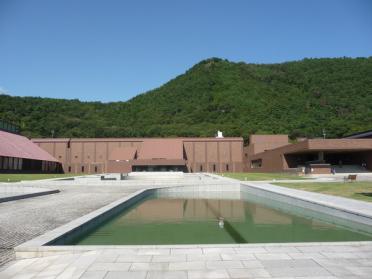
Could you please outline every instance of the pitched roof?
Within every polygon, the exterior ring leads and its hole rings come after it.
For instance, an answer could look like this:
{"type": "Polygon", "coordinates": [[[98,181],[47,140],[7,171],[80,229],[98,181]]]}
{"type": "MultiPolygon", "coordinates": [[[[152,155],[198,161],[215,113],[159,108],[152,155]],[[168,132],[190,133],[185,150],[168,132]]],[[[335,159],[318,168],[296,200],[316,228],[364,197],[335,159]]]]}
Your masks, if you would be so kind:
{"type": "Polygon", "coordinates": [[[28,159],[48,161],[59,162],[54,157],[44,150],[30,140],[23,136],[11,133],[0,131],[0,156],[10,157],[14,157],[28,159]]]}
{"type": "Polygon", "coordinates": [[[168,159],[183,160],[183,143],[182,139],[151,139],[144,141],[139,151],[138,158],[143,160],[154,159],[168,159]]]}
{"type": "Polygon", "coordinates": [[[137,148],[135,147],[116,147],[118,148],[114,148],[109,156],[109,160],[113,161],[120,160],[118,161],[132,160],[134,159],[137,151],[137,148]]]}

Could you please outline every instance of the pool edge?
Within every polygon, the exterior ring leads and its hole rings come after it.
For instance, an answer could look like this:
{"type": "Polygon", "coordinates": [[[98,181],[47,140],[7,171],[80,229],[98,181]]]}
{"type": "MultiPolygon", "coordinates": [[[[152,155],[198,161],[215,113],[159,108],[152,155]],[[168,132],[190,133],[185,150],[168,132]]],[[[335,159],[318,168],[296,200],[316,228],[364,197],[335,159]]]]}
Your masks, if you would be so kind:
{"type": "MultiPolygon", "coordinates": [[[[319,245],[323,246],[332,245],[351,245],[355,246],[362,245],[372,245],[372,241],[333,242],[313,242],[269,243],[239,244],[196,244],[174,245],[120,245],[70,246],[72,245],[61,246],[55,245],[45,246],[72,232],[81,228],[89,222],[98,221],[100,216],[110,212],[115,208],[119,207],[129,201],[143,197],[148,193],[157,189],[166,188],[170,187],[159,187],[141,189],[133,193],[74,220],[66,224],[56,228],[42,235],[28,241],[14,248],[16,254],[16,258],[26,258],[41,257],[64,253],[78,253],[95,250],[112,249],[150,249],[183,248],[238,247],[249,247],[262,246],[266,247],[273,246],[310,246],[319,245]]],[[[247,187],[254,189],[260,189],[265,195],[270,194],[276,201],[278,196],[283,196],[299,202],[304,202],[313,204],[318,207],[318,211],[326,206],[318,202],[305,200],[273,191],[258,188],[253,185],[244,184],[233,180],[235,187],[239,187],[241,191],[247,187]]],[[[327,204],[327,207],[337,212],[343,210],[327,204]]],[[[220,187],[210,186],[205,186],[207,191],[212,187],[215,192],[220,187]]],[[[372,218],[367,217],[371,223],[372,218]]],[[[179,188],[181,186],[170,188],[179,188]]],[[[195,186],[199,188],[204,186],[195,186]]]]}

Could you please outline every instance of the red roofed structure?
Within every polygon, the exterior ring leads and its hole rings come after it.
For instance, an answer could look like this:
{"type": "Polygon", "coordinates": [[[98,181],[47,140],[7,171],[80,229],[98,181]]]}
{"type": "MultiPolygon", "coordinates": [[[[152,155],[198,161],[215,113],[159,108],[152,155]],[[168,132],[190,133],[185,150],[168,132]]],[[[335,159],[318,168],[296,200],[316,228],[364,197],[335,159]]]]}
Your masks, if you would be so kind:
{"type": "Polygon", "coordinates": [[[25,137],[20,135],[0,130],[0,171],[5,172],[18,172],[22,171],[43,172],[54,172],[62,170],[60,164],[54,157],[34,143],[25,137]]]}

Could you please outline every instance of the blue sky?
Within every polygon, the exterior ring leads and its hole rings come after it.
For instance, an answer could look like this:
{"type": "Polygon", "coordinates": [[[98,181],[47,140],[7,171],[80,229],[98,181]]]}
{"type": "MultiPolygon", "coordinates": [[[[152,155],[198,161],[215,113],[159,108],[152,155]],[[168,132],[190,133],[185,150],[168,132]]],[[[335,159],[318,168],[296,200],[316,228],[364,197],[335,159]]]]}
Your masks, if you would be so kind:
{"type": "Polygon", "coordinates": [[[125,101],[136,95],[157,87],[185,71],[199,61],[211,57],[217,57],[250,63],[272,63],[302,59],[306,57],[372,57],[372,1],[368,0],[259,0],[255,1],[189,0],[126,1],[122,0],[0,0],[0,88],[8,94],[19,96],[36,96],[101,101],[125,101]]]}

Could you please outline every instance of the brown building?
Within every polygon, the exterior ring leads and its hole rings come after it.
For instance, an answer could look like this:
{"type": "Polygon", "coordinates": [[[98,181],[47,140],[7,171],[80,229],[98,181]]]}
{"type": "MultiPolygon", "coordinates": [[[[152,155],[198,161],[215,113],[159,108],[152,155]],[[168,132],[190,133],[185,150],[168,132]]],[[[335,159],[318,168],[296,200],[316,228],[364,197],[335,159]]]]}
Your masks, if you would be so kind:
{"type": "Polygon", "coordinates": [[[250,145],[244,148],[244,170],[250,172],[278,172],[289,171],[311,173],[326,174],[330,173],[332,168],[337,172],[357,172],[372,171],[372,139],[365,138],[361,139],[346,138],[344,139],[302,139],[292,144],[289,143],[288,136],[284,135],[252,135],[250,138],[250,145]]]}
{"type": "Polygon", "coordinates": [[[102,138],[80,139],[34,139],[32,141],[60,162],[65,173],[101,173],[105,172],[124,173],[135,171],[173,171],[196,172],[281,172],[320,173],[329,174],[332,168],[339,172],[359,172],[372,170],[372,139],[365,138],[323,139],[299,139],[294,143],[290,143],[287,135],[251,135],[249,145],[243,148],[243,138],[102,138]]]}
{"type": "Polygon", "coordinates": [[[44,150],[61,162],[64,172],[69,173],[100,173],[107,172],[124,173],[132,171],[172,171],[199,172],[239,172],[243,171],[243,139],[239,137],[235,138],[98,138],[80,139],[76,138],[52,139],[33,139],[32,141],[44,150]]]}
{"type": "Polygon", "coordinates": [[[15,126],[1,121],[0,124],[0,173],[9,173],[30,172],[34,173],[45,172],[60,172],[61,168],[60,163],[52,156],[47,152],[35,144],[27,138],[18,134],[19,129],[15,126]]]}

